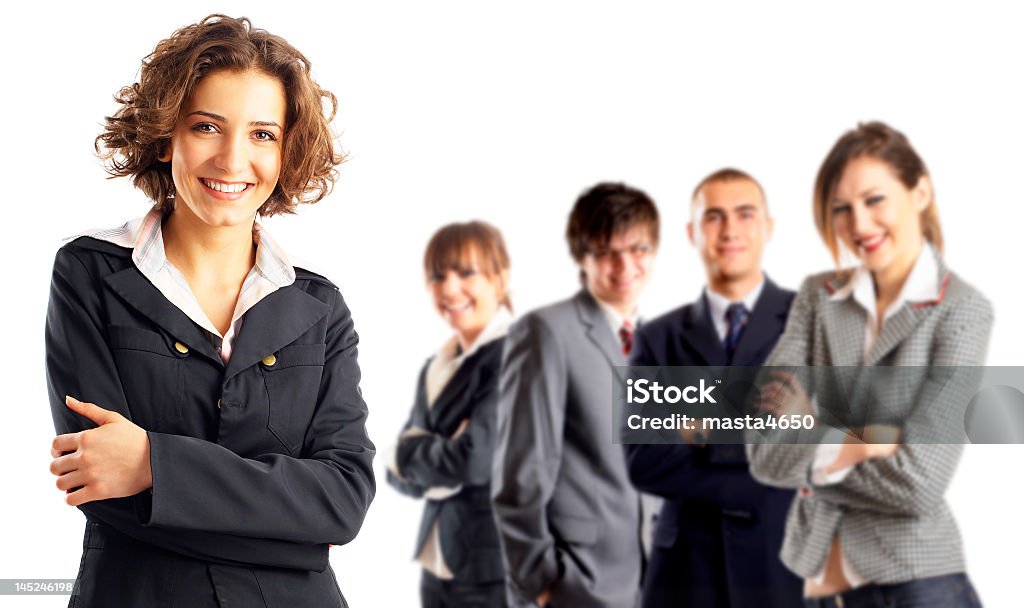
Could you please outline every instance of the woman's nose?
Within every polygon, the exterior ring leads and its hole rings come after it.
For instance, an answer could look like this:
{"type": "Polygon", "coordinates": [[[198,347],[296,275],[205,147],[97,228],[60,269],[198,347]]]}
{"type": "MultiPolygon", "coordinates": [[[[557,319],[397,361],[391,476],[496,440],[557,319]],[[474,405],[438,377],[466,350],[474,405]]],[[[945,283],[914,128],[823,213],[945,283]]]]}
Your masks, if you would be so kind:
{"type": "Polygon", "coordinates": [[[236,176],[245,171],[248,164],[247,146],[246,143],[232,137],[227,137],[222,139],[222,144],[218,152],[216,159],[216,166],[230,176],[236,176]]]}
{"type": "Polygon", "coordinates": [[[862,235],[869,234],[873,228],[874,224],[871,214],[867,207],[863,205],[853,205],[851,210],[854,235],[862,235]]]}
{"type": "Polygon", "coordinates": [[[460,288],[460,281],[458,275],[454,272],[450,271],[446,273],[441,285],[441,290],[444,295],[454,295],[458,293],[460,288]]]}

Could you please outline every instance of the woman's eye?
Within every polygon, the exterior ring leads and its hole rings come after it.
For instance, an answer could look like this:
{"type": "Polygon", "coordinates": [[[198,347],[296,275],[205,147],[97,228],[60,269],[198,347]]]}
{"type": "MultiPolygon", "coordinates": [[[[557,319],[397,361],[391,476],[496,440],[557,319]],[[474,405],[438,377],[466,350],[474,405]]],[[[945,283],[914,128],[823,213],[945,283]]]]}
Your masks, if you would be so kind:
{"type": "Polygon", "coordinates": [[[850,205],[834,205],[831,210],[833,215],[839,215],[848,212],[850,209],[850,205]]]}
{"type": "Polygon", "coordinates": [[[865,200],[868,205],[875,205],[882,202],[885,198],[884,195],[872,195],[865,200]]]}
{"type": "Polygon", "coordinates": [[[192,126],[192,130],[197,132],[204,133],[215,133],[217,130],[216,126],[210,123],[198,123],[192,126]]]}
{"type": "Polygon", "coordinates": [[[459,271],[459,276],[464,279],[471,277],[477,274],[477,269],[464,269],[459,271]]]}
{"type": "Polygon", "coordinates": [[[431,273],[428,278],[430,282],[437,283],[444,281],[444,275],[441,273],[431,273]]]}
{"type": "Polygon", "coordinates": [[[268,131],[262,130],[254,133],[253,136],[256,139],[262,141],[276,141],[277,137],[272,133],[268,131]]]}

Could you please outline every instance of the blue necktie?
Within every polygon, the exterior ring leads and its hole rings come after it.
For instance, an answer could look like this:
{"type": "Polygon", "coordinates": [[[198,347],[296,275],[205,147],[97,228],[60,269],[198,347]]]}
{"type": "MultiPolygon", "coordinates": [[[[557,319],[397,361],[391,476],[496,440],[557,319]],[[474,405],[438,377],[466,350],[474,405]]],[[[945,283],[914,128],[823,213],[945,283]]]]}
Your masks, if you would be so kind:
{"type": "Polygon", "coordinates": [[[725,318],[728,324],[728,328],[724,344],[729,363],[731,364],[738,344],[741,338],[747,320],[749,316],[749,312],[743,303],[733,303],[728,306],[725,313],[725,318]]]}

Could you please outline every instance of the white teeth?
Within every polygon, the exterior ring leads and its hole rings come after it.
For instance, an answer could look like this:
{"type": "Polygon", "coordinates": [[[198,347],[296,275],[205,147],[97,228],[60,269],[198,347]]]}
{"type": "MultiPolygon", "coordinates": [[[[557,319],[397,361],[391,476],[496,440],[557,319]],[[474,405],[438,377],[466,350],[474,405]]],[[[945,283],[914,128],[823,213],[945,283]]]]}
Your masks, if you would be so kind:
{"type": "Polygon", "coordinates": [[[208,187],[216,191],[228,193],[236,193],[244,191],[247,187],[248,184],[244,183],[234,183],[230,184],[206,179],[202,179],[202,182],[208,187]]]}

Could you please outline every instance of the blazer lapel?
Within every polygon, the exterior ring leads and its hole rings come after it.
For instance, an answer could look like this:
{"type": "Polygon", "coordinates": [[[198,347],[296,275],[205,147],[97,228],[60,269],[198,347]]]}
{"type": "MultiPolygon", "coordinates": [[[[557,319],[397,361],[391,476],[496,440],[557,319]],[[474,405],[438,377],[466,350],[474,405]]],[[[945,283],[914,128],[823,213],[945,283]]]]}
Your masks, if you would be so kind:
{"type": "Polygon", "coordinates": [[[722,343],[714,326],[710,313],[710,308],[706,299],[706,294],[702,293],[701,297],[688,308],[683,320],[683,330],[680,335],[681,339],[692,347],[703,361],[694,362],[700,365],[717,366],[727,364],[727,356],[722,343]]]}
{"type": "Polygon", "coordinates": [[[225,381],[271,354],[290,344],[314,325],[329,312],[328,305],[293,285],[281,288],[268,295],[247,311],[225,373],[225,381]]]}
{"type": "Polygon", "coordinates": [[[887,354],[907,338],[914,329],[931,311],[931,307],[919,307],[904,305],[897,313],[885,321],[881,332],[877,338],[864,361],[865,365],[875,365],[887,354]]]}
{"type": "Polygon", "coordinates": [[[612,367],[627,365],[627,361],[622,352],[622,348],[617,339],[612,333],[603,312],[594,297],[587,290],[581,290],[574,298],[581,323],[589,340],[599,349],[612,367]]]}
{"type": "Polygon", "coordinates": [[[783,330],[788,312],[788,306],[782,292],[771,280],[766,278],[764,287],[755,304],[742,334],[732,361],[733,365],[745,365],[752,361],[780,336],[783,330]]]}
{"type": "Polygon", "coordinates": [[[176,340],[188,347],[191,352],[198,353],[222,366],[223,361],[202,329],[183,312],[175,306],[136,268],[133,266],[107,276],[103,281],[128,304],[166,331],[176,340]]]}
{"type": "Polygon", "coordinates": [[[862,364],[867,320],[867,313],[851,298],[835,301],[826,301],[822,317],[823,325],[830,357],[829,364],[833,366],[858,366],[862,364]]]}
{"type": "Polygon", "coordinates": [[[441,431],[445,428],[448,417],[461,413],[450,411],[452,401],[462,395],[471,394],[475,390],[476,376],[473,372],[474,365],[468,360],[462,363],[438,394],[433,405],[427,408],[427,419],[429,423],[429,430],[437,432],[441,431]]]}

